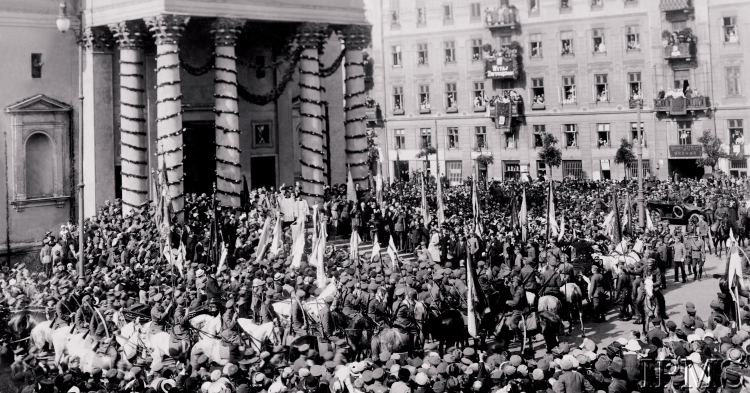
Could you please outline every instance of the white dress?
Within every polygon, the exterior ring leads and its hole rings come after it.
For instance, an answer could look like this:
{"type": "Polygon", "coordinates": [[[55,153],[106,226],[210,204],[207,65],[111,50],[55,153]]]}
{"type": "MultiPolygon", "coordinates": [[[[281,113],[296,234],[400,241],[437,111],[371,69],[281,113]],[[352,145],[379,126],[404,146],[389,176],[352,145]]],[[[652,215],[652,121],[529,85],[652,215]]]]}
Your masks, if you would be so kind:
{"type": "Polygon", "coordinates": [[[440,262],[440,239],[438,233],[433,233],[430,239],[430,242],[428,246],[428,250],[434,262],[440,262]]]}

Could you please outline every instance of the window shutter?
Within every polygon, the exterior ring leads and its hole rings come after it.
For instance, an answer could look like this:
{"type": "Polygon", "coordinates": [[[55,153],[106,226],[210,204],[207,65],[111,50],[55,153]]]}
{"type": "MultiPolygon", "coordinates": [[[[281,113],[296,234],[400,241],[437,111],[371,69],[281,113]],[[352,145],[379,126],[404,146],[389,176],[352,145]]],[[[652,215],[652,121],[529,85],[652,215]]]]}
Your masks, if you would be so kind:
{"type": "Polygon", "coordinates": [[[592,87],[592,102],[595,103],[597,102],[596,91],[596,85],[595,83],[592,87]]]}

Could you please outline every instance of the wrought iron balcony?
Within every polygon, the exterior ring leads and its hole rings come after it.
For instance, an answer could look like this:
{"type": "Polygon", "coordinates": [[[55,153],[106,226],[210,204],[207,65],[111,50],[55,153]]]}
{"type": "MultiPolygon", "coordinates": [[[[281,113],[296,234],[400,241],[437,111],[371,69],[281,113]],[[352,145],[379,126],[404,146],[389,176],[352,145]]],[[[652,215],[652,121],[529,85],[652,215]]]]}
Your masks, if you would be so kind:
{"type": "Polygon", "coordinates": [[[667,97],[659,99],[654,99],[654,111],[659,112],[663,112],[673,116],[680,115],[684,115],[688,112],[697,111],[706,111],[710,109],[710,101],[709,97],[703,96],[698,96],[696,97],[667,97]]]}
{"type": "Polygon", "coordinates": [[[490,10],[485,10],[485,23],[488,28],[493,31],[513,30],[520,27],[520,20],[518,16],[518,11],[515,6],[509,7],[504,5],[504,6],[490,10]]]}
{"type": "Polygon", "coordinates": [[[684,60],[689,61],[693,56],[691,44],[686,42],[683,42],[672,45],[667,45],[664,49],[664,58],[668,60],[684,60]]]}

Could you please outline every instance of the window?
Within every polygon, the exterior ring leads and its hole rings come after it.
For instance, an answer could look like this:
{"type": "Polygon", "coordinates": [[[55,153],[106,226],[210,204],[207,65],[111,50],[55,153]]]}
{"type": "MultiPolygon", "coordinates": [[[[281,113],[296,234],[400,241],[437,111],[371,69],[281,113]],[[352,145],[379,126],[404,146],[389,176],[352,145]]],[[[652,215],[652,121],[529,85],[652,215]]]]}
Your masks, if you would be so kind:
{"type": "Polygon", "coordinates": [[[563,79],[562,93],[562,97],[561,104],[576,104],[576,95],[575,76],[564,76],[563,79]]]}
{"type": "Polygon", "coordinates": [[[447,131],[448,137],[448,142],[447,144],[449,149],[457,149],[459,146],[459,131],[457,127],[448,127],[447,131]]]}
{"type": "Polygon", "coordinates": [[[463,181],[462,170],[462,161],[446,161],[446,165],[448,172],[448,177],[451,185],[454,186],[460,185],[463,181]]]}
{"type": "Polygon", "coordinates": [[[482,39],[472,39],[472,60],[476,61],[482,59],[482,39]]]}
{"type": "Polygon", "coordinates": [[[728,96],[736,96],[740,95],[740,66],[733,66],[731,67],[726,67],[727,93],[728,96]]]}
{"type": "Polygon", "coordinates": [[[578,147],[578,130],[576,124],[563,124],[563,128],[565,136],[565,141],[566,147],[578,147]]]}
{"type": "Polygon", "coordinates": [[[446,22],[452,22],[453,20],[452,4],[447,4],[443,6],[443,10],[444,20],[446,22]]]}
{"type": "Polygon", "coordinates": [[[573,31],[567,31],[565,32],[561,32],[562,55],[570,55],[574,54],[573,43],[574,45],[573,35],[573,31]]]}
{"type": "Polygon", "coordinates": [[[566,9],[570,8],[570,1],[568,0],[561,0],[561,1],[560,5],[561,9],[566,9]]]}
{"type": "Polygon", "coordinates": [[[487,146],[486,131],[486,127],[484,126],[478,126],[476,127],[475,128],[475,144],[477,148],[486,148],[487,146]]]}
{"type": "Polygon", "coordinates": [[[392,61],[393,66],[401,66],[402,64],[402,49],[400,45],[394,45],[396,46],[392,46],[392,61]]]}
{"type": "Polygon", "coordinates": [[[633,73],[628,73],[629,93],[630,98],[635,100],[639,99],[643,99],[642,91],[641,76],[641,72],[631,72],[633,73]]]}
{"type": "Polygon", "coordinates": [[[604,147],[611,147],[610,130],[610,124],[606,123],[597,124],[597,145],[599,148],[604,147]]]}
{"type": "Polygon", "coordinates": [[[500,47],[506,49],[509,47],[512,42],[512,37],[513,36],[505,34],[507,35],[500,35],[499,37],[500,47]]]}
{"type": "Polygon", "coordinates": [[[445,85],[446,93],[446,108],[453,109],[457,108],[456,106],[457,102],[457,98],[456,83],[448,83],[445,85]]]}
{"type": "Polygon", "coordinates": [[[735,43],[739,41],[739,38],[737,32],[736,19],[735,15],[731,17],[724,17],[723,20],[724,38],[726,43],[735,43]]]}
{"type": "Polygon", "coordinates": [[[471,3],[471,12],[470,17],[471,15],[471,20],[473,21],[481,19],[482,13],[481,7],[481,3],[475,2],[477,3],[471,3]]]}
{"type": "Polygon", "coordinates": [[[531,55],[530,53],[531,58],[538,57],[542,57],[542,33],[530,34],[531,55]]]}
{"type": "Polygon", "coordinates": [[[517,180],[520,179],[520,163],[517,161],[504,161],[505,170],[504,173],[504,179],[507,180],[513,179],[517,180]]]}
{"type": "Polygon", "coordinates": [[[606,53],[606,49],[604,32],[604,28],[593,29],[593,48],[595,53],[606,53]]]}
{"type": "Polygon", "coordinates": [[[546,129],[545,125],[535,125],[533,126],[534,146],[535,148],[539,148],[543,147],[543,139],[545,132],[546,134],[546,129]]]}
{"type": "Polygon", "coordinates": [[[54,160],[49,158],[55,157],[52,141],[47,134],[40,132],[35,132],[26,140],[25,147],[25,157],[26,161],[25,172],[26,198],[31,199],[36,198],[51,197],[54,193],[55,170],[54,165],[54,160]]]}
{"type": "Polygon", "coordinates": [[[394,86],[393,89],[393,107],[394,111],[402,111],[404,110],[403,103],[403,87],[399,86],[394,86]]]}
{"type": "Polygon", "coordinates": [[[422,6],[417,8],[417,24],[418,26],[422,26],[426,25],[427,16],[426,11],[426,7],[422,6]]]}
{"type": "Polygon", "coordinates": [[[738,160],[731,160],[731,164],[730,175],[735,178],[743,178],[747,177],[747,161],[743,159],[738,160]]]}
{"type": "Polygon", "coordinates": [[[627,51],[636,50],[640,50],[639,26],[628,26],[626,35],[627,45],[627,51]]]}
{"type": "Polygon", "coordinates": [[[545,161],[537,160],[537,177],[547,176],[546,175],[547,169],[545,161]]]}
{"type": "Polygon", "coordinates": [[[429,85],[419,85],[419,106],[421,111],[430,111],[430,100],[429,85]]]}
{"type": "MultiPolygon", "coordinates": [[[[740,146],[745,144],[745,133],[742,127],[742,120],[728,120],[729,130],[729,139],[732,143],[732,146],[740,146]]],[[[732,153],[738,153],[739,149],[735,152],[733,147],[732,153]]]]}
{"type": "Polygon", "coordinates": [[[536,106],[541,106],[540,110],[544,108],[545,101],[544,86],[544,78],[531,78],[533,99],[532,104],[532,110],[536,106]]]}
{"type": "Polygon", "coordinates": [[[690,71],[688,70],[674,70],[674,88],[682,90],[683,92],[687,91],[687,90],[690,85],[689,81],[690,71]]]}
{"type": "MultiPolygon", "coordinates": [[[[638,135],[637,122],[631,122],[630,124],[631,136],[631,143],[632,141],[634,147],[637,147],[638,135]]],[[[644,124],[645,123],[641,122],[641,143],[643,148],[647,147],[646,142],[646,136],[645,131],[644,124]]]]}
{"type": "Polygon", "coordinates": [[[394,173],[397,177],[397,181],[404,181],[409,182],[409,161],[398,160],[393,162],[394,164],[394,173]]]}
{"type": "Polygon", "coordinates": [[[474,89],[473,98],[473,103],[474,107],[483,107],[486,105],[487,101],[485,94],[484,87],[484,82],[473,82],[474,89]]]}
{"type": "Polygon", "coordinates": [[[42,53],[31,53],[31,78],[42,78],[42,64],[43,66],[42,57],[42,53]]]}
{"type": "Polygon", "coordinates": [[[445,51],[445,62],[447,63],[451,63],[455,62],[455,42],[453,41],[449,41],[444,43],[445,51]]]}
{"type": "Polygon", "coordinates": [[[608,76],[605,74],[599,74],[595,76],[595,81],[594,92],[595,96],[594,98],[594,102],[609,102],[608,80],[608,76]]]}
{"type": "Polygon", "coordinates": [[[394,133],[395,135],[395,148],[398,149],[404,149],[405,147],[405,133],[404,129],[396,129],[394,133]]]}
{"type": "Polygon", "coordinates": [[[425,65],[429,64],[428,57],[428,44],[424,43],[422,44],[418,44],[418,65],[425,65]]]}
{"type": "Polygon", "coordinates": [[[400,21],[400,4],[399,0],[392,0],[390,1],[391,23],[392,27],[399,27],[400,21]]]}
{"type": "Polygon", "coordinates": [[[537,13],[540,11],[539,6],[539,4],[540,0],[529,0],[529,7],[530,13],[537,13]]]}
{"type": "Polygon", "coordinates": [[[692,122],[688,121],[678,122],[678,126],[679,144],[682,145],[692,145],[692,129],[691,131],[692,122]]]}
{"type": "Polygon", "coordinates": [[[563,172],[563,177],[571,179],[582,179],[583,177],[582,161],[578,160],[566,160],[562,162],[563,172]]]}
{"type": "Polygon", "coordinates": [[[603,0],[591,0],[591,3],[592,7],[598,7],[603,5],[603,0]]]}
{"type": "MultiPolygon", "coordinates": [[[[629,174],[631,178],[638,178],[638,165],[637,160],[635,160],[628,165],[629,174]]],[[[642,159],[642,165],[644,178],[651,176],[650,165],[650,161],[647,159],[642,159]]]]}
{"type": "Polygon", "coordinates": [[[421,148],[429,147],[432,146],[431,139],[432,134],[430,128],[421,128],[420,130],[421,142],[421,148]]]}
{"type": "Polygon", "coordinates": [[[511,129],[505,132],[505,148],[512,149],[518,148],[517,147],[517,128],[511,128],[511,129]]]}

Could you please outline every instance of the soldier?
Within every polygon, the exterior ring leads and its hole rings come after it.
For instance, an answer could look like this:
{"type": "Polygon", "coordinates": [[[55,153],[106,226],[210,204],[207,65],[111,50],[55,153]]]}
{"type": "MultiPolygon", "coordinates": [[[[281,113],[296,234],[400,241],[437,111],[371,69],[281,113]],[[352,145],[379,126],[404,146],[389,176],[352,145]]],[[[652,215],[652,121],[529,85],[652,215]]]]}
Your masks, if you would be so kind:
{"type": "Polygon", "coordinates": [[[94,310],[90,303],[91,301],[91,295],[84,295],[81,301],[81,305],[76,312],[74,325],[75,324],[79,330],[90,329],[93,331],[94,326],[91,325],[94,323],[94,310]]]}
{"type": "Polygon", "coordinates": [[[291,304],[291,310],[290,314],[292,330],[296,336],[302,336],[306,334],[306,326],[307,328],[306,317],[301,303],[306,296],[306,292],[300,288],[296,293],[296,296],[292,299],[291,304]]]}
{"type": "Polygon", "coordinates": [[[185,298],[179,293],[178,296],[175,300],[176,307],[172,317],[173,327],[170,332],[174,338],[181,346],[181,352],[186,353],[190,346],[189,317],[189,307],[185,307],[185,298]]]}
{"type": "Polygon", "coordinates": [[[594,322],[600,322],[604,321],[604,313],[605,311],[602,302],[605,296],[603,285],[604,283],[604,277],[599,272],[599,267],[596,265],[592,265],[592,274],[588,288],[588,297],[592,300],[594,312],[594,322]]]}
{"type": "Polygon", "coordinates": [[[512,299],[506,301],[506,304],[512,308],[512,314],[509,320],[509,327],[516,333],[518,337],[521,337],[520,332],[518,330],[520,318],[528,312],[529,307],[524,288],[522,284],[520,276],[514,276],[511,281],[510,290],[513,295],[512,299]]]}
{"type": "Polygon", "coordinates": [[[354,317],[354,314],[361,308],[360,299],[361,290],[358,284],[356,284],[352,281],[350,281],[345,285],[352,291],[348,293],[344,299],[342,312],[350,319],[354,317]]]}
{"type": "Polygon", "coordinates": [[[620,311],[620,320],[625,321],[629,320],[633,317],[630,310],[635,310],[631,290],[632,292],[632,278],[629,269],[624,260],[620,260],[618,263],[620,269],[620,273],[617,280],[617,285],[615,297],[621,304],[620,311]]]}
{"type": "Polygon", "coordinates": [[[703,266],[705,261],[705,244],[701,237],[696,236],[691,238],[688,245],[689,251],[691,255],[694,279],[695,282],[696,276],[699,281],[702,279],[703,270],[703,266]]]}
{"type": "Polygon", "coordinates": [[[393,326],[401,329],[409,334],[410,342],[414,341],[418,335],[418,330],[415,323],[414,312],[414,304],[411,296],[408,296],[407,292],[412,290],[409,288],[399,287],[395,292],[397,299],[393,306],[393,315],[392,313],[393,326]]]}
{"type": "Polygon", "coordinates": [[[387,316],[387,312],[385,310],[385,301],[386,292],[384,288],[378,288],[376,284],[370,284],[375,286],[377,290],[376,290],[374,298],[369,300],[367,307],[367,314],[377,325],[381,325],[385,320],[387,316]]]}
{"type": "Polygon", "coordinates": [[[152,336],[160,332],[166,332],[166,325],[169,320],[169,310],[172,305],[171,301],[167,302],[167,307],[165,308],[160,304],[158,302],[162,298],[161,294],[157,294],[154,298],[157,302],[155,305],[151,310],[151,321],[152,321],[150,333],[152,336]]]}

